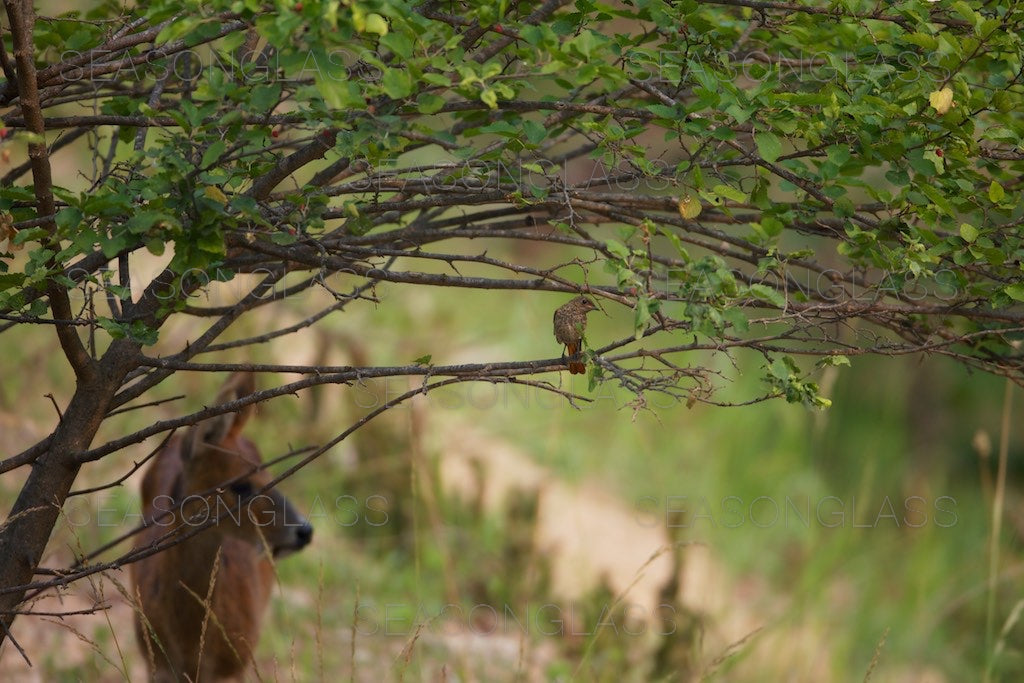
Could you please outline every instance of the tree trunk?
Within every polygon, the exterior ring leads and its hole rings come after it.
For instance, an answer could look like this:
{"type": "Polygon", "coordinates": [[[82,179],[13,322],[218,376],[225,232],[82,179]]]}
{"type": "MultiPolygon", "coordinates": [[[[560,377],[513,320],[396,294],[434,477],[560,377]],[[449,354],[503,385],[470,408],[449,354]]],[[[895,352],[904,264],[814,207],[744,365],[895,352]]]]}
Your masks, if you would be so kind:
{"type": "Polygon", "coordinates": [[[6,521],[0,528],[0,619],[4,628],[0,628],[0,646],[6,637],[44,551],[61,509],[81,466],[77,459],[81,452],[88,449],[107,412],[110,403],[128,371],[134,367],[135,350],[133,344],[117,340],[97,366],[97,372],[79,380],[75,393],[55,432],[49,449],[37,459],[6,521]]]}

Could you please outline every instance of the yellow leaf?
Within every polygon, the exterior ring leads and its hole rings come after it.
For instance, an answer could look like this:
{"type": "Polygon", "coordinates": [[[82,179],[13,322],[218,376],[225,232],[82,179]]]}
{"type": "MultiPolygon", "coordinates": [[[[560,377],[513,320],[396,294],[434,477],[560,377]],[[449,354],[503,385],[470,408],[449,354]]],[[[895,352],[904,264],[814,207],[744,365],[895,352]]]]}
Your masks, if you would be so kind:
{"type": "Polygon", "coordinates": [[[678,211],[682,218],[687,219],[694,219],[700,215],[702,208],[699,198],[693,194],[685,194],[680,197],[678,201],[678,211]]]}
{"type": "Polygon", "coordinates": [[[374,33],[380,36],[385,36],[388,32],[388,25],[386,21],[381,15],[374,13],[368,13],[365,18],[365,25],[364,32],[369,33],[374,33]]]}
{"type": "Polygon", "coordinates": [[[339,0],[331,0],[326,5],[326,9],[323,14],[325,22],[333,29],[337,30],[337,15],[340,3],[339,0]]]}
{"type": "Polygon", "coordinates": [[[206,186],[204,190],[204,194],[206,197],[222,203],[227,204],[228,199],[221,189],[216,186],[210,185],[212,186],[206,186]]]}
{"type": "Polygon", "coordinates": [[[946,113],[953,105],[953,92],[950,87],[945,87],[940,90],[930,93],[929,100],[932,107],[941,115],[946,113]]]}

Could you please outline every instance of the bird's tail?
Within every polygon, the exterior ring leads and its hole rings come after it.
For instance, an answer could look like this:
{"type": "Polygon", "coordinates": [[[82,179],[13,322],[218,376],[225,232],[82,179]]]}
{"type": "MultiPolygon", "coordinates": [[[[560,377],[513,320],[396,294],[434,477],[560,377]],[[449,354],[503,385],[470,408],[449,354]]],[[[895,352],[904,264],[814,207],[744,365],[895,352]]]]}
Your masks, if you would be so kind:
{"type": "Polygon", "coordinates": [[[570,374],[585,374],[585,364],[577,360],[571,360],[577,357],[580,352],[580,344],[568,344],[567,349],[568,355],[570,359],[567,364],[570,374]]]}

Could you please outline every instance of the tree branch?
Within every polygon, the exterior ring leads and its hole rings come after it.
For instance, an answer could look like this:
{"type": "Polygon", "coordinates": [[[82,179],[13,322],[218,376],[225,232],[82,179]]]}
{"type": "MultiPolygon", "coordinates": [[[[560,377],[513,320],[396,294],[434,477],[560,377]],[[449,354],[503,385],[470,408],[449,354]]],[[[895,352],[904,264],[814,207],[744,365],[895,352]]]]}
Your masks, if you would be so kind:
{"type": "MultiPolygon", "coordinates": [[[[39,141],[29,143],[28,150],[33,179],[33,188],[40,216],[53,216],[55,212],[49,156],[45,140],[45,126],[40,107],[35,64],[35,50],[33,41],[34,9],[31,1],[5,0],[5,6],[11,26],[15,60],[17,67],[17,83],[20,106],[28,130],[39,137],[39,141]]],[[[73,326],[58,324],[55,328],[63,351],[77,377],[82,381],[95,372],[94,363],[86,351],[73,326]]],[[[72,315],[67,290],[55,280],[51,279],[46,287],[55,319],[72,319],[72,315]]],[[[51,218],[44,225],[52,235],[57,228],[51,218]]]]}

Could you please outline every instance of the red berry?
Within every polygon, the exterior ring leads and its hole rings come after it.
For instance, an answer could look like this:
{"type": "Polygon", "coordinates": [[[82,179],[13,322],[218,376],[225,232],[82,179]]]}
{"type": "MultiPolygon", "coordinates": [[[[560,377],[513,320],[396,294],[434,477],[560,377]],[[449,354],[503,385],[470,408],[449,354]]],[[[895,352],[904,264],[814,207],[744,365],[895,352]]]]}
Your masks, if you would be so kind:
{"type": "Polygon", "coordinates": [[[4,139],[8,137],[10,133],[10,129],[3,127],[4,128],[0,128],[0,140],[4,139]]]}
{"type": "Polygon", "coordinates": [[[938,157],[942,158],[944,153],[943,152],[941,148],[936,148],[935,151],[935,155],[938,157]]]}
{"type": "Polygon", "coordinates": [[[278,138],[280,134],[280,133],[278,129],[273,129],[270,134],[272,138],[278,138]]]}
{"type": "Polygon", "coordinates": [[[496,24],[493,28],[494,31],[500,34],[504,32],[503,26],[500,24],[496,24]]]}
{"type": "Polygon", "coordinates": [[[293,6],[293,10],[296,12],[301,12],[303,9],[303,3],[301,2],[296,2],[293,6]]]}

